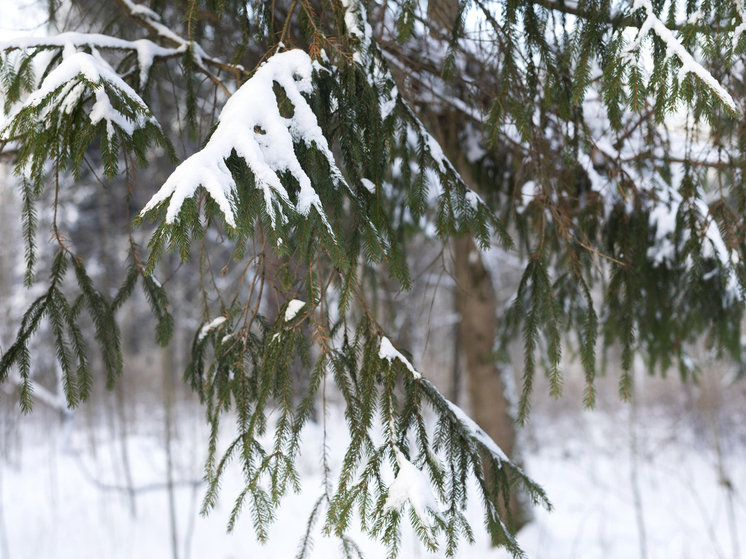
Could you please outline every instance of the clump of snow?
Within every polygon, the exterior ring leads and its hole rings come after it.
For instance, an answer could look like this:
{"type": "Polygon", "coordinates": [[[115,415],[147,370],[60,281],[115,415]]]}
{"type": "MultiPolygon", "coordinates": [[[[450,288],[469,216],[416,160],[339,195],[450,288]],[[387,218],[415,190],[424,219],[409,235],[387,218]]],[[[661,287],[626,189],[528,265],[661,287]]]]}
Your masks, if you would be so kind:
{"type": "Polygon", "coordinates": [[[521,188],[521,199],[522,205],[517,209],[518,213],[522,213],[525,209],[535,198],[537,196],[541,194],[541,186],[534,181],[530,180],[525,182],[521,188]]]}
{"type": "Polygon", "coordinates": [[[76,46],[70,43],[65,43],[63,48],[62,50],[62,54],[63,60],[68,58],[72,56],[78,52],[76,46]]]}
{"type": "Polygon", "coordinates": [[[135,128],[135,124],[129,119],[114,109],[104,88],[96,89],[96,100],[89,115],[92,124],[95,125],[103,119],[107,122],[107,132],[110,139],[114,134],[114,129],[113,124],[115,123],[126,133],[131,136],[134,132],[135,128]]]}
{"type": "MultiPolygon", "coordinates": [[[[78,105],[87,88],[86,84],[82,82],[75,83],[73,80],[60,92],[60,108],[64,114],[71,114],[78,105]]],[[[94,124],[98,122],[101,119],[94,115],[93,120],[95,120],[94,124]]],[[[43,116],[49,113],[48,109],[43,116]]]]}
{"type": "Polygon", "coordinates": [[[482,444],[496,457],[501,461],[511,462],[504,452],[493,440],[490,436],[486,433],[459,407],[450,401],[446,399],[447,404],[456,417],[473,436],[477,440],[482,444]]]}
{"type": "Polygon", "coordinates": [[[364,43],[370,40],[372,33],[372,29],[367,21],[367,15],[359,0],[342,0],[342,4],[345,9],[345,24],[350,36],[361,39],[364,43]]]}
{"type": "Polygon", "coordinates": [[[395,358],[401,361],[410,372],[415,380],[419,380],[421,378],[421,374],[415,369],[406,357],[396,350],[390,340],[386,336],[382,336],[379,352],[379,358],[386,360],[391,364],[395,358]]]}
{"type": "Polygon", "coordinates": [[[361,181],[362,184],[369,192],[374,194],[376,190],[376,186],[373,182],[366,178],[362,178],[361,181]]]}
{"type": "Polygon", "coordinates": [[[211,331],[215,329],[225,322],[226,322],[226,318],[222,316],[216,318],[210,322],[204,325],[201,329],[198,336],[198,342],[203,340],[207,334],[211,331]]]}
{"type": "Polygon", "coordinates": [[[390,91],[388,100],[382,97],[380,105],[381,115],[381,120],[386,120],[390,114],[392,114],[396,106],[396,102],[398,95],[398,91],[397,86],[393,85],[390,91]]]}
{"type": "Polygon", "coordinates": [[[411,463],[397,447],[393,447],[399,471],[394,481],[389,488],[387,499],[384,505],[384,510],[397,509],[409,501],[413,509],[424,525],[428,523],[427,509],[438,512],[439,507],[429,481],[423,472],[411,463]]]}
{"type": "Polygon", "coordinates": [[[229,226],[236,227],[235,212],[235,180],[224,162],[234,150],[246,162],[254,176],[257,187],[263,191],[265,207],[273,227],[288,220],[282,208],[291,208],[306,217],[312,207],[316,210],[332,236],[332,231],[319,197],[295,155],[294,142],[304,142],[309,148],[313,145],[324,154],[338,183],[344,182],[315,115],[303,95],[313,92],[312,78],[313,66],[310,58],[304,51],[293,50],[273,55],[227,102],[220,116],[218,126],[205,147],[182,163],[142,210],[142,216],[170,197],[166,218],[166,223],[174,223],[184,201],[193,195],[201,184],[220,207],[229,226]],[[277,173],[290,172],[300,185],[297,203],[294,208],[277,173]],[[282,87],[294,110],[293,116],[287,119],[281,115],[273,85],[275,81],[282,87]]]}
{"type": "Polygon", "coordinates": [[[299,299],[294,299],[289,302],[285,312],[284,318],[286,322],[292,321],[296,316],[301,309],[307,304],[299,299]]]}
{"type": "Polygon", "coordinates": [[[124,0],[124,2],[127,6],[131,14],[149,18],[156,21],[160,21],[160,16],[155,12],[146,6],[142,4],[137,4],[129,0],[124,0]]]}
{"type": "Polygon", "coordinates": [[[698,23],[699,21],[703,20],[704,16],[700,9],[698,10],[691,14],[691,15],[687,20],[687,24],[694,25],[698,23]]]}
{"type": "Polygon", "coordinates": [[[746,12],[744,9],[744,5],[743,0],[733,0],[740,20],[740,24],[736,28],[733,34],[731,50],[735,50],[739,42],[741,36],[746,30],[746,12]]]}
{"type": "Polygon", "coordinates": [[[103,79],[111,82],[129,95],[139,100],[137,93],[108,67],[102,64],[91,55],[84,53],[68,54],[59,66],[49,73],[39,88],[29,96],[24,105],[26,107],[35,106],[61,86],[75,80],[81,73],[89,82],[98,83],[103,79]]]}
{"type": "Polygon", "coordinates": [[[467,190],[465,196],[466,201],[473,210],[477,211],[480,205],[485,206],[485,204],[483,200],[475,191],[471,190],[467,190]]]}
{"type": "Polygon", "coordinates": [[[441,173],[446,173],[446,164],[447,160],[445,156],[439,143],[435,139],[432,135],[428,134],[426,137],[427,146],[429,150],[430,155],[437,165],[441,173]]]}

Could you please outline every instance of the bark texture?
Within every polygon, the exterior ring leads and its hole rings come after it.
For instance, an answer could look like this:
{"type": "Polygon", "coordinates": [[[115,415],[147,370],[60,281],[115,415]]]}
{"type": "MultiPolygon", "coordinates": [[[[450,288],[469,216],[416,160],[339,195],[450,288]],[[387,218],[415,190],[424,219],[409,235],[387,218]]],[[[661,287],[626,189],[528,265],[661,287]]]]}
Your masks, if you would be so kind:
{"type": "MultiPolygon", "coordinates": [[[[497,325],[497,298],[489,271],[485,268],[481,255],[472,238],[463,238],[453,240],[454,260],[454,273],[457,284],[456,291],[456,306],[461,317],[459,325],[460,340],[467,367],[467,383],[473,418],[514,462],[518,456],[516,445],[516,424],[510,410],[511,405],[503,375],[496,362],[493,351],[495,346],[497,325]]],[[[516,532],[531,519],[530,510],[519,494],[513,492],[509,503],[511,522],[509,528],[516,532]]]]}

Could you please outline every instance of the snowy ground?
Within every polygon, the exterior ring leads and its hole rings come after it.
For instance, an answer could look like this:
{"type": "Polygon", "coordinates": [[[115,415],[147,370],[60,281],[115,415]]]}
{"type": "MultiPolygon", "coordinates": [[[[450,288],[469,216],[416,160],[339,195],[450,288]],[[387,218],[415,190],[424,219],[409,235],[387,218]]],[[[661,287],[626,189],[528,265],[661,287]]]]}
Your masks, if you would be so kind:
{"type": "MultiPolygon", "coordinates": [[[[618,404],[593,412],[536,406],[531,426],[525,433],[527,470],[545,488],[556,509],[552,514],[537,509],[535,520],[520,533],[519,540],[530,558],[626,558],[641,557],[639,514],[643,517],[646,558],[731,558],[746,555],[746,450],[742,423],[722,421],[720,463],[713,434],[699,412],[671,414],[671,406],[641,405],[635,422],[630,420],[630,406],[618,404]],[[719,479],[720,469],[733,488],[731,514],[726,486],[719,479]],[[632,470],[636,463],[640,500],[636,507],[632,470]]],[[[163,433],[157,417],[132,430],[127,446],[136,496],[132,505],[122,465],[122,447],[104,420],[95,426],[79,415],[68,432],[55,414],[39,409],[30,417],[8,420],[16,412],[5,409],[2,457],[0,461],[1,518],[0,523],[0,559],[173,558],[163,433]]],[[[320,493],[319,458],[322,430],[312,426],[306,434],[301,470],[304,492],[287,498],[265,546],[256,542],[249,515],[243,515],[234,534],[224,533],[233,498],[240,490],[241,477],[236,467],[226,479],[217,509],[207,519],[197,515],[205,485],[200,484],[205,435],[198,407],[185,404],[180,412],[173,455],[173,477],[178,486],[175,503],[179,559],[258,557],[269,559],[294,557],[310,509],[320,493]]],[[[504,558],[506,553],[490,549],[481,530],[480,512],[476,507],[469,512],[479,537],[475,547],[461,547],[459,558],[504,558]]],[[[346,438],[340,412],[332,412],[328,421],[331,448],[338,468],[346,438]]],[[[312,557],[341,557],[338,542],[318,536],[312,557]]],[[[400,558],[428,556],[411,533],[406,533],[400,558]]],[[[355,538],[367,557],[384,557],[385,549],[359,535],[355,538]]]]}

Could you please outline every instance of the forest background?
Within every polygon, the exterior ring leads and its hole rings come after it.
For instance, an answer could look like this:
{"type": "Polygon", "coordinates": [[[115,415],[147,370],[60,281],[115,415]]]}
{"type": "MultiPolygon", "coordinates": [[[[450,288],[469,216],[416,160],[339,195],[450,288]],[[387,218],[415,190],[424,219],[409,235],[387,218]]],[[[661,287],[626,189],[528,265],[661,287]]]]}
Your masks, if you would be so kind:
{"type": "MultiPolygon", "coordinates": [[[[306,493],[286,498],[265,545],[257,549],[249,515],[242,518],[233,534],[223,534],[232,503],[242,484],[236,470],[226,478],[218,506],[206,519],[198,515],[206,485],[201,478],[208,435],[197,398],[181,381],[194,333],[202,326],[200,302],[193,282],[199,270],[166,256],[164,268],[176,323],[181,326],[167,350],[154,345],[152,319],[144,300],[135,300],[123,309],[121,325],[126,374],[107,392],[103,382],[94,383],[94,396],[72,413],[61,406],[54,355],[42,353],[35,370],[37,407],[31,416],[22,415],[13,396],[2,398],[2,509],[0,515],[0,557],[132,556],[240,556],[247,552],[283,558],[296,552],[315,500],[306,493]]],[[[595,411],[582,410],[587,377],[572,349],[562,357],[565,379],[563,400],[547,399],[551,381],[538,377],[529,424],[506,438],[517,438],[526,471],[547,491],[556,511],[533,510],[517,539],[530,557],[632,557],[739,557],[745,546],[746,505],[740,488],[745,485],[743,387],[737,364],[715,360],[716,352],[696,343],[690,354],[695,372],[682,382],[648,377],[643,362],[634,362],[634,391],[628,404],[617,400],[619,349],[610,349],[604,376],[598,380],[595,411]]],[[[469,245],[450,249],[423,235],[415,236],[407,248],[414,289],[404,294],[396,284],[380,284],[383,314],[394,329],[397,345],[410,349],[415,366],[453,401],[478,418],[473,399],[486,385],[470,386],[466,373],[468,356],[459,322],[458,277],[452,266],[474,264],[469,245]]],[[[97,278],[114,285],[122,272],[109,256],[123,251],[121,191],[101,189],[93,171],[87,182],[69,190],[60,217],[97,278]]],[[[1,288],[6,316],[1,333],[4,350],[12,342],[19,320],[34,295],[21,289],[24,272],[21,226],[18,186],[9,165],[4,165],[2,186],[3,238],[1,288]]],[[[501,311],[509,307],[519,283],[525,262],[496,243],[479,257],[494,294],[491,308],[501,311]]],[[[332,426],[341,423],[341,400],[332,397],[305,437],[300,468],[305,488],[321,485],[315,444],[324,444],[319,426],[323,415],[332,426]]],[[[522,371],[507,364],[523,362],[523,344],[512,342],[497,362],[503,379],[520,387],[522,371]]],[[[18,14],[20,27],[38,35],[46,12],[14,3],[2,12],[18,14]]],[[[333,469],[339,469],[349,435],[333,426],[327,433],[333,469]]],[[[501,556],[505,551],[492,549],[487,536],[478,531],[476,549],[462,546],[460,556],[501,556]]],[[[345,552],[339,541],[316,536],[315,556],[345,552]]],[[[405,532],[401,545],[404,556],[426,554],[413,533],[405,532]]],[[[352,536],[366,556],[377,556],[384,551],[362,534],[352,536]]],[[[156,187],[166,181],[170,170],[155,167],[151,181],[156,187]]],[[[133,207],[141,209],[154,191],[137,193],[133,207]]],[[[75,26],[76,11],[71,9],[61,27],[75,26]]],[[[471,510],[470,519],[477,530],[481,522],[479,510],[471,510]]],[[[496,406],[486,405],[480,424],[485,424],[496,406]]],[[[497,418],[510,408],[509,394],[497,418]]],[[[52,218],[41,210],[41,223],[52,218]]]]}

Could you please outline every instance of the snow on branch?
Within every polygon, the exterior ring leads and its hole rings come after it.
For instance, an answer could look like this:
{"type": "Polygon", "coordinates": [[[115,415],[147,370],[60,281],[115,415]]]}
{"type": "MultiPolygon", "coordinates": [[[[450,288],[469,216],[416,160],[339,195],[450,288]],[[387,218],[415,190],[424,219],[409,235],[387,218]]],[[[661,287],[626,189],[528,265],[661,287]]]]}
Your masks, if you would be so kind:
{"type": "Polygon", "coordinates": [[[283,224],[288,220],[283,209],[289,208],[306,217],[312,207],[316,210],[329,231],[333,235],[320,199],[295,154],[294,143],[304,142],[306,146],[318,149],[327,159],[335,180],[339,183],[343,180],[314,113],[303,95],[313,92],[313,63],[305,52],[297,49],[273,55],[229,100],[221,113],[217,127],[205,147],[190,157],[179,166],[140,213],[144,215],[170,198],[165,223],[174,223],[185,200],[193,196],[199,186],[203,186],[218,205],[230,226],[236,228],[236,183],[225,161],[234,152],[246,162],[255,179],[256,186],[263,191],[266,211],[274,228],[278,221],[283,224]],[[300,191],[294,208],[278,174],[287,171],[299,182],[300,191]],[[289,118],[282,117],[273,85],[277,81],[293,106],[293,115],[289,118]]]}
{"type": "Polygon", "coordinates": [[[289,322],[293,320],[300,311],[306,304],[305,302],[297,299],[294,299],[289,302],[285,312],[284,317],[285,322],[289,322]]]}
{"type": "Polygon", "coordinates": [[[741,36],[746,30],[746,12],[744,8],[744,4],[743,0],[734,0],[734,4],[738,15],[740,20],[739,24],[734,31],[733,35],[732,42],[731,50],[734,51],[738,45],[741,36]]]}
{"type": "Polygon", "coordinates": [[[675,54],[682,64],[677,77],[680,84],[689,72],[694,74],[734,113],[738,112],[734,101],[730,95],[712,75],[699,63],[693,57],[675,37],[671,30],[655,15],[651,0],[635,0],[632,9],[633,13],[643,7],[648,15],[635,40],[624,49],[627,54],[637,49],[652,28],[656,35],[667,45],[667,56],[675,54]]]}
{"type": "Polygon", "coordinates": [[[399,471],[393,483],[389,486],[387,498],[384,505],[384,510],[398,509],[408,501],[423,524],[428,525],[427,511],[439,512],[439,507],[430,483],[426,475],[406,458],[398,447],[394,445],[394,451],[399,471]]]}
{"type": "Polygon", "coordinates": [[[0,42],[0,51],[25,50],[34,48],[39,49],[69,48],[68,44],[76,48],[87,47],[98,49],[127,50],[137,52],[140,75],[140,83],[144,84],[155,59],[160,58],[176,56],[186,51],[187,45],[185,44],[178,48],[164,48],[147,39],[142,39],[130,41],[106,35],[89,33],[69,32],[47,37],[23,37],[0,42]]]}
{"type": "MultiPolygon", "coordinates": [[[[190,47],[190,41],[181,37],[161,22],[161,18],[157,13],[143,5],[137,4],[131,0],[120,0],[120,4],[123,4],[131,15],[136,17],[142,21],[153,31],[159,36],[171,43],[186,48],[190,47]]],[[[195,55],[200,58],[210,58],[205,52],[200,45],[192,42],[193,47],[195,51],[195,55]]]]}
{"type": "Polygon", "coordinates": [[[470,434],[476,440],[502,462],[511,462],[504,452],[485,431],[482,430],[477,423],[470,418],[461,408],[450,401],[444,398],[450,409],[458,421],[460,421],[470,434]]]}
{"type": "MultiPolygon", "coordinates": [[[[89,114],[90,122],[94,125],[106,120],[109,139],[114,135],[114,124],[131,137],[136,129],[143,128],[149,123],[159,126],[155,118],[139,96],[103,59],[84,53],[76,53],[73,46],[65,49],[62,61],[57,68],[50,72],[37,89],[25,101],[18,112],[22,113],[26,109],[42,108],[36,115],[37,122],[43,122],[56,111],[61,111],[60,115],[70,114],[84,98],[90,88],[95,93],[95,101],[89,114]],[[115,108],[110,97],[111,93],[118,96],[120,101],[129,101],[139,109],[128,116],[115,108]]],[[[4,136],[12,128],[17,119],[12,119],[10,123],[3,131],[4,136]]]]}
{"type": "Polygon", "coordinates": [[[208,55],[200,45],[188,38],[183,38],[162,23],[160,15],[143,4],[138,4],[130,0],[114,0],[126,11],[168,44],[183,50],[191,49],[197,65],[204,73],[211,75],[204,67],[204,62],[221,69],[243,75],[247,71],[240,65],[227,64],[208,55]]]}
{"type": "MultiPolygon", "coordinates": [[[[703,235],[702,257],[715,259],[727,277],[725,288],[728,303],[743,302],[744,296],[740,288],[736,274],[732,269],[737,256],[729,251],[716,222],[701,195],[690,202],[685,202],[681,194],[674,189],[670,188],[664,191],[662,199],[652,206],[650,214],[650,222],[656,226],[655,242],[648,250],[648,256],[656,266],[674,262],[677,250],[682,250],[689,240],[691,234],[688,228],[681,229],[681,237],[677,239],[677,217],[682,209],[682,204],[689,203],[699,216],[699,228],[703,235]]],[[[689,270],[693,265],[690,257],[685,264],[689,270]]]]}
{"type": "Polygon", "coordinates": [[[414,368],[408,359],[397,350],[386,336],[382,336],[379,352],[379,358],[387,361],[391,364],[395,360],[399,360],[411,374],[414,381],[419,382],[435,405],[451,423],[459,426],[468,436],[471,440],[477,443],[490,453],[500,463],[506,463],[516,470],[521,471],[510,460],[504,452],[485,431],[480,428],[461,408],[446,398],[426,379],[414,368]]]}
{"type": "Polygon", "coordinates": [[[400,361],[411,373],[414,379],[418,380],[421,378],[421,374],[415,369],[408,359],[397,350],[395,349],[393,345],[387,337],[383,336],[381,339],[381,345],[379,351],[379,359],[386,360],[391,363],[396,359],[400,361]]]}
{"type": "Polygon", "coordinates": [[[361,40],[364,45],[371,41],[372,35],[372,29],[367,20],[367,15],[365,9],[358,0],[342,0],[342,4],[345,10],[345,24],[350,36],[361,40]]]}
{"type": "Polygon", "coordinates": [[[395,124],[396,128],[403,128],[406,132],[406,141],[413,152],[423,154],[420,172],[435,178],[427,183],[434,188],[434,199],[438,199],[440,209],[450,214],[454,222],[464,221],[472,226],[473,232],[483,246],[487,246],[489,235],[486,220],[491,221],[502,240],[511,243],[507,231],[480,197],[466,184],[458,171],[446,156],[437,140],[433,137],[399,91],[384,54],[379,47],[368,22],[366,9],[360,0],[342,0],[345,11],[345,23],[350,33],[359,43],[352,59],[362,68],[369,83],[379,94],[379,112],[385,125],[395,124]],[[449,184],[457,187],[448,189],[449,184]]]}
{"type": "Polygon", "coordinates": [[[198,342],[205,338],[211,331],[219,327],[228,320],[224,316],[220,316],[205,324],[200,330],[198,336],[198,342]]]}

